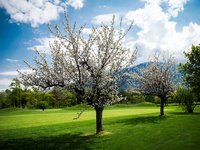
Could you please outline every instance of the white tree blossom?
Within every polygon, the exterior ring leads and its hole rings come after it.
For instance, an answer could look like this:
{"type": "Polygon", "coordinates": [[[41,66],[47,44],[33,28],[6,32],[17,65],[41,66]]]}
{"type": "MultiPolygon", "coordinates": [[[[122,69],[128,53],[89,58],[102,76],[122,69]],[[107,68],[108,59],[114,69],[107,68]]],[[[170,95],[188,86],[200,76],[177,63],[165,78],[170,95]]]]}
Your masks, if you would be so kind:
{"type": "Polygon", "coordinates": [[[155,54],[153,60],[148,62],[147,66],[139,70],[139,75],[137,75],[138,83],[137,89],[146,95],[151,95],[158,96],[161,100],[161,107],[160,114],[163,115],[164,115],[164,104],[171,95],[174,90],[175,86],[175,81],[177,74],[177,68],[175,64],[175,60],[171,54],[170,56],[165,53],[164,52],[162,56],[158,55],[160,54],[155,54]]]}
{"type": "Polygon", "coordinates": [[[101,26],[93,27],[91,33],[86,37],[83,31],[85,26],[76,27],[78,26],[75,22],[72,26],[70,23],[68,17],[65,12],[65,17],[66,21],[63,24],[62,30],[56,25],[53,27],[49,26],[50,30],[56,38],[54,42],[50,44],[51,52],[50,59],[47,55],[36,50],[37,54],[35,58],[34,57],[35,66],[30,65],[27,61],[26,63],[34,72],[30,74],[26,73],[21,73],[21,78],[25,84],[32,86],[38,86],[44,88],[56,86],[67,88],[75,92],[78,100],[83,102],[95,108],[97,116],[97,133],[103,130],[102,125],[102,112],[105,105],[111,104],[116,101],[121,99],[118,94],[119,88],[119,82],[122,77],[123,79],[124,73],[123,69],[131,66],[135,60],[136,52],[135,50],[131,50],[123,46],[123,39],[130,29],[132,25],[126,30],[122,29],[122,18],[118,26],[115,23],[115,16],[109,25],[101,24],[101,26]]]}

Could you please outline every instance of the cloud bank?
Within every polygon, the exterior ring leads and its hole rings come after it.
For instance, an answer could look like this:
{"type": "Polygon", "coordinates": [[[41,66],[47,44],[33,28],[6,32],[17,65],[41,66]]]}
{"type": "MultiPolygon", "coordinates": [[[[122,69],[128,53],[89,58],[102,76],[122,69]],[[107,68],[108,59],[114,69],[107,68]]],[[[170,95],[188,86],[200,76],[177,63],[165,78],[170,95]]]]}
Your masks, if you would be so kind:
{"type": "Polygon", "coordinates": [[[91,22],[94,24],[98,24],[97,25],[102,23],[106,24],[110,24],[113,17],[114,16],[115,16],[115,20],[116,22],[119,18],[118,14],[114,13],[109,13],[111,14],[104,14],[98,15],[94,17],[93,17],[91,22]]]}
{"type": "Polygon", "coordinates": [[[180,12],[184,10],[184,6],[188,0],[145,0],[145,6],[139,9],[130,11],[125,15],[126,19],[130,21],[134,19],[134,25],[142,29],[137,33],[137,37],[132,41],[130,36],[126,44],[131,48],[137,47],[139,52],[138,53],[138,62],[144,61],[156,51],[168,51],[173,54],[174,54],[178,61],[183,61],[183,51],[187,51],[191,46],[192,44],[196,45],[200,43],[200,25],[193,22],[191,22],[186,26],[182,27],[181,31],[176,31],[176,22],[171,19],[177,17],[180,12]],[[167,9],[163,9],[161,6],[163,3],[167,5],[167,9]]]}
{"type": "Polygon", "coordinates": [[[84,4],[84,0],[68,0],[67,4],[73,7],[75,8],[73,9],[78,9],[82,8],[84,4]]]}
{"type": "Polygon", "coordinates": [[[9,15],[10,15],[11,21],[12,22],[22,23],[26,23],[31,24],[32,27],[38,27],[39,25],[49,23],[50,21],[55,20],[59,18],[59,14],[64,11],[64,8],[68,5],[72,6],[75,9],[79,9],[83,7],[84,1],[85,0],[68,0],[68,2],[62,2],[62,0],[0,0],[0,7],[4,8],[9,15]]]}

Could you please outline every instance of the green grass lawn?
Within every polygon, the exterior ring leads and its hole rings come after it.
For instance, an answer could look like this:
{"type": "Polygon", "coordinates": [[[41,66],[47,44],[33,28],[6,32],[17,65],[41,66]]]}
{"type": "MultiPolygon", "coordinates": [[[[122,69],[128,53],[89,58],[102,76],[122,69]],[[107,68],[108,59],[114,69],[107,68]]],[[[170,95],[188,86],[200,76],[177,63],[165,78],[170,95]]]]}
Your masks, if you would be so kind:
{"type": "Polygon", "coordinates": [[[118,150],[141,150],[145,149],[154,150],[158,149],[167,150],[200,150],[200,107],[196,108],[195,113],[191,114],[183,113],[179,107],[175,106],[169,106],[165,107],[166,116],[162,117],[159,116],[159,106],[128,105],[114,105],[116,106],[111,106],[105,109],[103,113],[104,132],[99,135],[95,135],[95,112],[91,109],[87,109],[78,120],[73,120],[77,113],[81,111],[80,107],[69,108],[65,109],[49,109],[44,111],[38,110],[6,109],[0,110],[0,150],[9,149],[22,149],[26,150],[35,149],[70,149],[106,149],[110,150],[114,149],[118,150]]]}

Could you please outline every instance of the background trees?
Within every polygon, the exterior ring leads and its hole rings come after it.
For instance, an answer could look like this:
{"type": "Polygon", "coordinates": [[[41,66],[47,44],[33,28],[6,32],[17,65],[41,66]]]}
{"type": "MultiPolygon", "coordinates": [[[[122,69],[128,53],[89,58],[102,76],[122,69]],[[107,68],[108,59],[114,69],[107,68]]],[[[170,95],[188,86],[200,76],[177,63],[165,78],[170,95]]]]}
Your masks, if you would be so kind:
{"type": "Polygon", "coordinates": [[[55,108],[66,106],[72,106],[80,103],[77,102],[77,100],[75,94],[75,93],[70,92],[67,90],[59,87],[55,87],[48,93],[52,94],[52,98],[50,102],[50,105],[53,107],[57,107],[55,108]]]}
{"type": "Polygon", "coordinates": [[[24,87],[17,78],[14,78],[12,83],[11,84],[10,89],[5,90],[0,92],[0,108],[14,107],[19,108],[40,108],[38,107],[41,101],[47,103],[46,107],[44,108],[54,108],[70,106],[77,104],[75,96],[75,94],[65,89],[60,89],[56,88],[45,91],[44,90],[42,91],[34,87],[30,88],[24,87]]]}
{"type": "Polygon", "coordinates": [[[4,91],[0,92],[0,108],[5,108],[10,106],[10,101],[8,101],[8,95],[10,95],[6,92],[2,92],[4,91]]]}
{"type": "Polygon", "coordinates": [[[195,94],[196,92],[197,98],[198,96],[198,101],[200,101],[200,45],[194,46],[194,44],[191,48],[191,50],[189,52],[185,53],[185,57],[187,58],[187,62],[185,64],[181,64],[180,67],[180,69],[183,75],[185,81],[190,87],[195,94]]]}
{"type": "Polygon", "coordinates": [[[40,101],[37,106],[38,108],[43,110],[44,111],[48,106],[48,105],[47,101],[40,101]]]}
{"type": "Polygon", "coordinates": [[[35,59],[35,67],[31,66],[27,63],[28,66],[33,70],[32,74],[21,73],[21,79],[25,85],[38,86],[45,89],[51,87],[57,86],[67,88],[76,93],[77,100],[82,101],[94,108],[96,112],[96,133],[103,131],[102,120],[102,113],[105,105],[109,105],[116,101],[121,100],[121,98],[118,94],[119,90],[118,82],[124,75],[123,69],[134,63],[135,57],[135,52],[128,49],[123,46],[123,40],[125,36],[130,29],[132,25],[126,30],[122,29],[122,19],[118,25],[115,24],[115,17],[113,17],[110,25],[103,24],[99,27],[93,27],[91,33],[87,36],[83,33],[84,25],[78,28],[75,22],[72,26],[68,19],[67,15],[65,15],[66,21],[63,25],[63,30],[60,30],[57,24],[54,29],[50,27],[50,29],[57,39],[50,46],[51,50],[50,63],[45,53],[41,53],[37,51],[37,55],[35,59]]]}
{"type": "Polygon", "coordinates": [[[182,106],[187,112],[192,113],[197,103],[200,99],[200,56],[200,45],[194,46],[193,44],[189,52],[186,52],[184,53],[187,60],[185,64],[180,64],[180,68],[179,68],[183,76],[184,86],[186,86],[178,89],[177,90],[175,94],[175,100],[180,102],[182,106]]]}
{"type": "Polygon", "coordinates": [[[175,86],[174,85],[175,78],[177,74],[177,68],[176,68],[174,59],[172,56],[168,56],[165,54],[164,53],[162,57],[159,55],[155,55],[153,60],[148,63],[146,67],[139,70],[139,75],[137,75],[137,78],[139,82],[136,88],[141,92],[146,95],[151,95],[158,96],[160,99],[160,114],[161,116],[164,115],[164,105],[168,99],[171,95],[174,90],[175,86]]]}
{"type": "Polygon", "coordinates": [[[21,98],[22,94],[21,89],[22,91],[21,86],[19,79],[15,78],[14,78],[11,83],[10,86],[12,91],[10,95],[9,96],[10,99],[13,106],[14,107],[22,107],[22,100],[21,98]]]}

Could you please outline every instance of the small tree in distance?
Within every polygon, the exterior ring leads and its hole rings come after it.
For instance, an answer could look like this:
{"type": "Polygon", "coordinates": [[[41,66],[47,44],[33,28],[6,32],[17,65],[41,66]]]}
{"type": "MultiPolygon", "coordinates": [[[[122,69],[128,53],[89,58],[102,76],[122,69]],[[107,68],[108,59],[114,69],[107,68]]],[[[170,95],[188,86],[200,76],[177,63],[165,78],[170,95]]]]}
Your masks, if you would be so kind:
{"type": "Polygon", "coordinates": [[[22,107],[22,102],[21,98],[22,94],[21,90],[22,92],[21,84],[19,80],[20,79],[14,78],[13,77],[12,83],[11,81],[10,87],[12,90],[11,95],[10,93],[10,98],[12,102],[13,107],[20,107],[18,108],[22,107]]]}
{"type": "Polygon", "coordinates": [[[96,133],[103,131],[102,118],[102,113],[105,105],[109,105],[116,101],[120,100],[122,98],[118,95],[119,89],[118,81],[125,75],[123,69],[134,63],[135,59],[135,50],[133,51],[124,47],[122,42],[125,36],[131,28],[132,24],[125,30],[122,29],[122,19],[120,22],[117,31],[114,16],[110,25],[101,24],[101,27],[93,27],[91,32],[87,37],[84,32],[84,25],[78,28],[75,22],[71,27],[68,17],[65,12],[66,22],[63,22],[63,30],[59,29],[58,24],[54,28],[50,27],[50,31],[54,34],[57,40],[50,44],[51,51],[50,62],[46,54],[36,50],[37,54],[34,60],[35,62],[35,67],[34,67],[27,63],[27,65],[34,71],[30,74],[26,73],[20,73],[21,77],[25,85],[38,86],[45,89],[50,87],[57,86],[63,87],[75,92],[78,100],[86,103],[94,108],[96,112],[96,133]]]}
{"type": "Polygon", "coordinates": [[[45,101],[40,101],[38,104],[38,108],[43,110],[43,111],[48,107],[48,103],[45,101]]]}
{"type": "Polygon", "coordinates": [[[136,88],[142,93],[145,95],[151,95],[158,96],[160,99],[160,115],[163,116],[164,114],[164,105],[168,99],[171,95],[174,90],[174,81],[175,77],[177,74],[177,69],[175,66],[175,61],[173,57],[172,56],[168,56],[164,53],[162,57],[160,57],[160,55],[155,54],[154,57],[153,61],[149,61],[146,67],[143,68],[139,70],[139,75],[136,75],[136,79],[137,78],[139,82],[136,88]]]}

